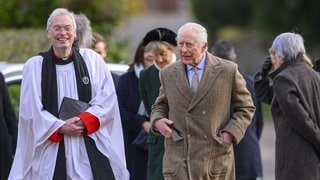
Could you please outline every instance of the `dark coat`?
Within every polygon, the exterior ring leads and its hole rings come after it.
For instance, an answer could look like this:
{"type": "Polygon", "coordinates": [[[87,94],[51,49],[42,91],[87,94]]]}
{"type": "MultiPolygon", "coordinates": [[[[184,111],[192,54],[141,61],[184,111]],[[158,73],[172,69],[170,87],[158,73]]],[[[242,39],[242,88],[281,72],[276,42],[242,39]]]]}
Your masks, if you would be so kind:
{"type": "Polygon", "coordinates": [[[237,145],[234,145],[235,162],[236,172],[236,180],[253,179],[263,176],[261,156],[259,141],[262,133],[263,125],[263,116],[262,111],[261,102],[256,99],[254,93],[254,87],[253,89],[254,82],[252,77],[241,72],[246,82],[246,86],[250,93],[256,109],[250,125],[249,125],[243,138],[237,145]]]}
{"type": "Polygon", "coordinates": [[[115,87],[117,87],[118,79],[119,79],[119,75],[118,75],[115,73],[111,72],[112,77],[115,87]]]}
{"type": "Polygon", "coordinates": [[[160,71],[160,76],[161,86],[158,97],[155,103],[152,107],[151,120],[152,125],[158,119],[166,117],[173,121],[173,138],[165,138],[165,153],[163,159],[163,173],[165,179],[175,180],[186,179],[226,179],[231,180],[235,179],[235,173],[233,149],[232,143],[225,143],[221,137],[221,132],[224,131],[230,132],[234,138],[234,143],[238,143],[242,138],[247,128],[250,123],[255,109],[250,94],[245,85],[245,81],[239,72],[236,64],[211,55],[210,53],[206,53],[206,57],[205,66],[199,86],[195,93],[191,92],[186,72],[186,66],[180,61],[170,64],[160,71]],[[231,115],[230,112],[231,101],[234,109],[231,115]]]}
{"type": "Polygon", "coordinates": [[[5,83],[4,78],[2,73],[0,73],[0,161],[1,159],[0,166],[0,179],[7,179],[10,171],[16,146],[17,136],[17,130],[18,128],[16,115],[13,106],[12,106],[10,98],[7,87],[5,83]]]}
{"type": "Polygon", "coordinates": [[[142,127],[142,123],[148,120],[148,118],[137,114],[141,100],[139,90],[139,81],[134,72],[127,72],[119,77],[118,82],[116,89],[117,93],[120,112],[122,123],[124,136],[126,159],[127,163],[127,167],[130,173],[130,180],[142,180],[146,179],[147,163],[147,159],[148,155],[146,151],[131,145],[133,141],[137,136],[142,127]]]}
{"type": "MultiPolygon", "coordinates": [[[[164,151],[164,137],[160,136],[156,136],[154,133],[149,133],[147,140],[148,148],[148,154],[149,154],[148,158],[147,179],[150,180],[163,180],[162,167],[162,162],[164,151]]],[[[147,112],[150,116],[152,106],[159,94],[160,83],[159,76],[159,70],[153,65],[148,68],[141,71],[140,76],[140,91],[141,97],[144,103],[147,112]]]]}
{"type": "MultiPolygon", "coordinates": [[[[287,180],[316,179],[320,179],[320,77],[318,73],[308,66],[306,64],[300,56],[299,58],[291,63],[285,63],[277,70],[270,75],[273,79],[273,98],[271,104],[271,110],[275,128],[276,138],[276,153],[275,176],[277,180],[287,180]]],[[[263,91],[266,93],[271,92],[270,91],[263,91]]]]}
{"type": "Polygon", "coordinates": [[[269,78],[263,78],[260,76],[260,72],[259,72],[255,75],[254,80],[254,88],[255,96],[259,102],[260,101],[263,102],[267,104],[271,104],[271,103],[273,96],[273,89],[269,78]]]}

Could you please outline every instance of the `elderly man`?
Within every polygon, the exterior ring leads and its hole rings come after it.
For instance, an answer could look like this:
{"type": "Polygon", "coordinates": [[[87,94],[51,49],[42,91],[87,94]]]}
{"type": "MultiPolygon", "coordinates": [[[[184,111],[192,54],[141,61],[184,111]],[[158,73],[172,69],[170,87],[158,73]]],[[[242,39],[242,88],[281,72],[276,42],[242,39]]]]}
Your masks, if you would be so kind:
{"type": "Polygon", "coordinates": [[[214,56],[207,52],[207,32],[205,28],[198,24],[194,23],[187,23],[180,28],[178,32],[178,47],[181,60],[174,63],[166,67],[160,71],[160,79],[161,85],[159,95],[155,103],[152,108],[151,117],[152,132],[165,136],[165,151],[163,161],[163,171],[164,179],[225,179],[230,180],[235,179],[235,174],[233,148],[232,143],[237,144],[243,136],[255,110],[250,94],[246,87],[245,81],[239,72],[236,64],[231,62],[226,61],[214,56]]]}
{"type": "Polygon", "coordinates": [[[47,22],[47,36],[53,44],[49,51],[29,59],[24,66],[21,92],[18,137],[17,147],[13,165],[10,174],[9,179],[108,179],[130,179],[125,166],[125,161],[122,131],[117,99],[111,75],[100,55],[89,49],[80,49],[72,47],[76,34],[76,24],[74,18],[74,14],[66,9],[58,8],[52,12],[47,22]],[[61,120],[58,112],[65,97],[89,103],[90,107],[86,110],[81,112],[73,117],[61,120]]]}

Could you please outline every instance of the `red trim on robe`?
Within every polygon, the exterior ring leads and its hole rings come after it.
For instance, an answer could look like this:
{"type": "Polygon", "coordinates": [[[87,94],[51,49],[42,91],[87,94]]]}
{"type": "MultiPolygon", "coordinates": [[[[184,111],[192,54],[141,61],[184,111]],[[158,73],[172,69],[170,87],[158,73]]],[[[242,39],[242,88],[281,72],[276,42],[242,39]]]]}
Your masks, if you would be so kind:
{"type": "MultiPolygon", "coordinates": [[[[78,115],[78,116],[83,122],[85,126],[85,128],[83,134],[84,135],[88,136],[87,135],[92,133],[98,130],[100,126],[100,123],[97,117],[88,112],[84,112],[78,115]]],[[[61,141],[63,139],[64,135],[65,134],[59,133],[59,129],[53,133],[49,138],[50,141],[57,143],[61,141]]]]}
{"type": "Polygon", "coordinates": [[[64,135],[65,134],[59,133],[59,129],[53,133],[49,138],[50,141],[57,143],[61,141],[63,139],[64,135]]]}
{"type": "Polygon", "coordinates": [[[83,122],[86,128],[84,130],[83,135],[88,135],[96,131],[100,128],[100,123],[97,117],[88,112],[84,112],[78,115],[78,116],[83,122]]]}

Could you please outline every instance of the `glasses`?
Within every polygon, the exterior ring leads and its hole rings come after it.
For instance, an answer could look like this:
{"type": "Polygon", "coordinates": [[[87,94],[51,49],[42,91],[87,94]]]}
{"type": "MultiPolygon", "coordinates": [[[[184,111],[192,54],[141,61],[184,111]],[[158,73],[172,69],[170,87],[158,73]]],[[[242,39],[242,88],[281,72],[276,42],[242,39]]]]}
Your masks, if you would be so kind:
{"type": "Polygon", "coordinates": [[[59,26],[54,26],[50,29],[54,32],[57,33],[63,32],[61,31],[67,32],[71,32],[73,29],[73,27],[69,25],[67,26],[63,26],[65,27],[59,26]]]}

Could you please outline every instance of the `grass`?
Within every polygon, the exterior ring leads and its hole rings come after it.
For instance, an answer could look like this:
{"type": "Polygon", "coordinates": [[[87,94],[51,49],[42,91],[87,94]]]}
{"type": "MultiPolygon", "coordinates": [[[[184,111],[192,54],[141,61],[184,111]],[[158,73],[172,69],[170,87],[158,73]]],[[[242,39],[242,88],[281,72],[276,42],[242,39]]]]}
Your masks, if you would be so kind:
{"type": "Polygon", "coordinates": [[[263,116],[265,120],[272,120],[271,109],[270,105],[263,103],[262,106],[263,112],[263,116]]]}

